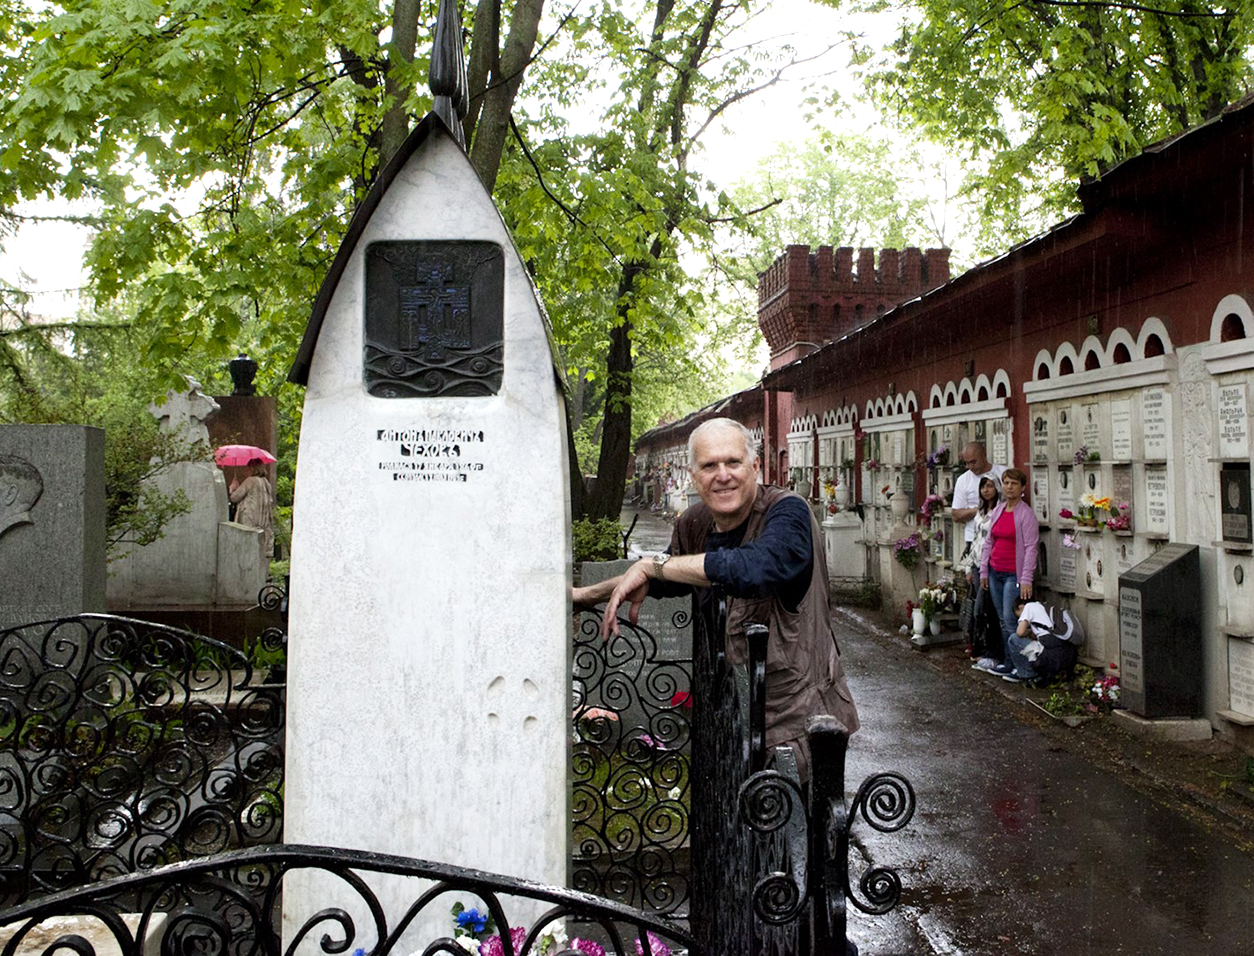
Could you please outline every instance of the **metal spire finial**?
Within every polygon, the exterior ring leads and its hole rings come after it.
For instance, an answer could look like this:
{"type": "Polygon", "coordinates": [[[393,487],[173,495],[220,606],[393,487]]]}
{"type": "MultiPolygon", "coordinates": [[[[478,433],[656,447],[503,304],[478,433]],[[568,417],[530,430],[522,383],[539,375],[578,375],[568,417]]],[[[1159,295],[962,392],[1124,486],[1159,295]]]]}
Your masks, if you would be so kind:
{"type": "Polygon", "coordinates": [[[434,96],[433,112],[440,116],[461,145],[465,146],[462,129],[462,119],[466,116],[469,106],[468,86],[461,35],[462,23],[456,0],[440,0],[434,34],[434,45],[429,67],[429,86],[434,96]]]}

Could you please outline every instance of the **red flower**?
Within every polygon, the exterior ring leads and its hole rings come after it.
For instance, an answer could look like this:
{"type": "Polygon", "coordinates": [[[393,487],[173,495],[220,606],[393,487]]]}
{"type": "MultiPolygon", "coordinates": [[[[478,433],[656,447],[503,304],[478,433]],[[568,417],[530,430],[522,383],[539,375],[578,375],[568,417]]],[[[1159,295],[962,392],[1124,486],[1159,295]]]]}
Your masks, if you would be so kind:
{"type": "Polygon", "coordinates": [[[677,691],[672,697],[670,701],[670,706],[675,707],[683,707],[687,709],[692,709],[692,696],[690,692],[681,691],[677,691]]]}

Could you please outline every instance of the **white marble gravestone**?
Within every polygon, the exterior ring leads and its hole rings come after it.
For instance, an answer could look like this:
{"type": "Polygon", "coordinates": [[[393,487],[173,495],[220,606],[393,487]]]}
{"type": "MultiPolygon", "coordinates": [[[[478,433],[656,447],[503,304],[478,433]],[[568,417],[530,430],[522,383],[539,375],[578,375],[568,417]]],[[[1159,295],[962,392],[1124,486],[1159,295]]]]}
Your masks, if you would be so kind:
{"type": "MultiPolygon", "coordinates": [[[[145,546],[128,549],[110,564],[107,592],[109,609],[121,613],[138,608],[167,607],[247,607],[253,605],[267,578],[269,563],[264,551],[264,531],[229,521],[228,487],[221,469],[210,460],[175,462],[147,480],[153,488],[166,495],[185,494],[190,508],[166,523],[161,538],[145,546]]],[[[204,420],[219,408],[215,401],[201,392],[199,383],[189,379],[187,392],[169,391],[163,404],[150,404],[149,411],[158,420],[161,429],[185,442],[209,444],[209,434],[204,420]]]]}
{"type": "MultiPolygon", "coordinates": [[[[564,407],[546,322],[528,274],[489,195],[444,122],[432,113],[416,128],[359,209],[317,302],[291,379],[307,385],[296,475],[290,599],[285,840],[376,850],[564,885],[568,867],[571,691],[570,524],[564,407]]],[[[286,932],[333,900],[316,881],[287,882],[283,893],[286,932]]],[[[385,883],[379,891],[389,906],[416,897],[413,888],[385,883]]],[[[450,936],[449,900],[434,913],[450,936]]]]}

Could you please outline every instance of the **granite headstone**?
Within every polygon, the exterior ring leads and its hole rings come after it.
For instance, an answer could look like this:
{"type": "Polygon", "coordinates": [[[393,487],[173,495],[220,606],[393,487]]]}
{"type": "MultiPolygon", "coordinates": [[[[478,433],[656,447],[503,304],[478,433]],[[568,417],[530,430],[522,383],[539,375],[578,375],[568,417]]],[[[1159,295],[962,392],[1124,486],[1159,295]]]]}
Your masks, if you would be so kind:
{"type": "Polygon", "coordinates": [[[4,425],[0,427],[0,561],[4,582],[0,590],[0,629],[43,620],[105,610],[106,558],[106,511],[104,481],[104,432],[96,428],[74,425],[4,425]]]}

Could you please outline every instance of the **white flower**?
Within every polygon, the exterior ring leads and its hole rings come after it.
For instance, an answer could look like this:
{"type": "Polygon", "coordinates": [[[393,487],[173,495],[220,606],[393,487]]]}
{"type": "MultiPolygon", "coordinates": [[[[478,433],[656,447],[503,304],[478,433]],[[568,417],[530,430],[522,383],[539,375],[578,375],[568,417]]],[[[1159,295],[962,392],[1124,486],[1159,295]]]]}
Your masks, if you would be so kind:
{"type": "Polygon", "coordinates": [[[669,798],[673,800],[679,798],[681,794],[681,788],[677,787],[673,787],[668,793],[669,798]]]}
{"type": "Polygon", "coordinates": [[[480,950],[480,942],[472,936],[459,936],[454,939],[461,947],[474,956],[479,956],[480,950]]]}

